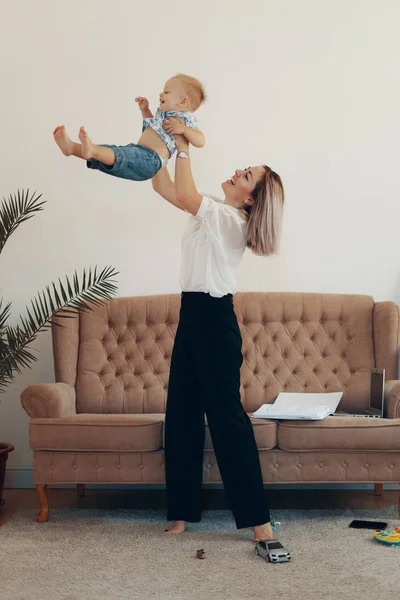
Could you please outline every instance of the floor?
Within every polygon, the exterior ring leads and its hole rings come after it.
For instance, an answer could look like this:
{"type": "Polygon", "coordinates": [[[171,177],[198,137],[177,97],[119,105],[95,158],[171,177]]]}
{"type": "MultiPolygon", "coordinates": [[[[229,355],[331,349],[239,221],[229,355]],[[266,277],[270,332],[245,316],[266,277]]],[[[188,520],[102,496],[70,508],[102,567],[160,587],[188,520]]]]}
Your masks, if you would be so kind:
{"type": "MultiPolygon", "coordinates": [[[[376,495],[374,490],[297,490],[271,489],[266,491],[266,498],[270,509],[357,509],[378,510],[398,504],[399,491],[386,490],[380,495],[376,495]]],[[[161,509],[166,507],[166,490],[97,490],[86,489],[84,496],[78,496],[76,490],[48,487],[48,495],[51,513],[51,508],[87,508],[116,509],[120,508],[151,509],[161,509]]],[[[39,503],[35,489],[5,489],[2,494],[6,503],[0,510],[0,526],[13,516],[18,510],[28,508],[39,509],[39,503]]],[[[224,509],[228,508],[223,490],[209,490],[205,489],[203,493],[204,503],[204,509],[224,509]]]]}

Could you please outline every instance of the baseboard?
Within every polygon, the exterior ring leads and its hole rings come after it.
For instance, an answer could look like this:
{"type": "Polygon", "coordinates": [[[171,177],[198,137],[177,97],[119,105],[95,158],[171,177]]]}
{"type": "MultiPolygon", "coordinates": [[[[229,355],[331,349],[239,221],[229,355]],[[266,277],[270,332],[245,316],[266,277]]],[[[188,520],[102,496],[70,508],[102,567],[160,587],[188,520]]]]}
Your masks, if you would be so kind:
{"type": "MultiPolygon", "coordinates": [[[[5,488],[26,489],[35,488],[33,477],[33,470],[29,467],[11,467],[6,469],[5,488]]],[[[272,484],[265,486],[274,489],[303,489],[307,490],[314,489],[327,489],[366,490],[370,490],[374,489],[374,484],[357,483],[341,484],[316,484],[272,484]]],[[[108,489],[113,490],[118,489],[122,490],[131,489],[165,489],[165,484],[128,484],[124,485],[106,484],[86,484],[86,489],[108,489]]],[[[76,489],[76,484],[59,484],[61,485],[48,486],[60,489],[76,489]]],[[[383,484],[383,490],[399,490],[399,484],[383,484]]],[[[223,484],[207,484],[206,489],[223,489],[223,484]]]]}

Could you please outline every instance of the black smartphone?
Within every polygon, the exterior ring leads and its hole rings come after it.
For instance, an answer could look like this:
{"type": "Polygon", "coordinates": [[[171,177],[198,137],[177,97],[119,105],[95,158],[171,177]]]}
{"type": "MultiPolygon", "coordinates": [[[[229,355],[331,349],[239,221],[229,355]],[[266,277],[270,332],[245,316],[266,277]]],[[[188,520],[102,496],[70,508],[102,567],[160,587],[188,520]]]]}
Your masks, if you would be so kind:
{"type": "Polygon", "coordinates": [[[373,529],[372,530],[378,529],[383,530],[387,528],[387,523],[385,522],[373,521],[357,520],[353,520],[349,525],[350,528],[373,529]]]}

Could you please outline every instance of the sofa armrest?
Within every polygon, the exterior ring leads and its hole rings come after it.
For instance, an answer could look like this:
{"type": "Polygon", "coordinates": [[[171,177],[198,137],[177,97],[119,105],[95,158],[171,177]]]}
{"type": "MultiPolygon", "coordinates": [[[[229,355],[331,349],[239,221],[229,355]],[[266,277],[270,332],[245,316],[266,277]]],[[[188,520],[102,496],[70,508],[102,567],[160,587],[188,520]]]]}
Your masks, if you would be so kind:
{"type": "Polygon", "coordinates": [[[400,380],[389,380],[385,382],[385,414],[386,418],[393,418],[391,419],[400,418],[400,380]]]}
{"type": "Polygon", "coordinates": [[[28,387],[21,393],[21,403],[28,415],[32,418],[56,418],[72,416],[76,414],[76,392],[73,386],[63,383],[49,383],[47,384],[35,384],[28,387]]]}

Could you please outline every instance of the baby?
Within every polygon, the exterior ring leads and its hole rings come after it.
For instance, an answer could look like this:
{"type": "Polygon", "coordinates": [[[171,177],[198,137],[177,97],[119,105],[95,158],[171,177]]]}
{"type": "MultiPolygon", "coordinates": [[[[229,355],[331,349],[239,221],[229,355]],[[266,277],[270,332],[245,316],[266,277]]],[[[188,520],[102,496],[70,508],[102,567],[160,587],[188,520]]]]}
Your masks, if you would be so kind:
{"type": "Polygon", "coordinates": [[[92,143],[84,127],[80,127],[79,136],[80,144],[74,142],[69,138],[63,125],[56,127],[53,133],[56,142],[64,155],[68,156],[72,155],[87,161],[87,166],[118,177],[138,181],[143,181],[153,178],[159,170],[167,164],[168,160],[176,150],[174,134],[183,134],[191,144],[197,147],[203,147],[205,143],[205,136],[198,128],[198,121],[192,113],[196,111],[205,100],[205,92],[201,83],[195,78],[183,74],[179,74],[167,81],[160,95],[160,104],[154,116],[149,108],[149,101],[145,98],[139,96],[135,99],[141,111],[143,119],[143,125],[142,134],[136,145],[132,143],[125,146],[105,145],[96,145],[92,143]]]}

